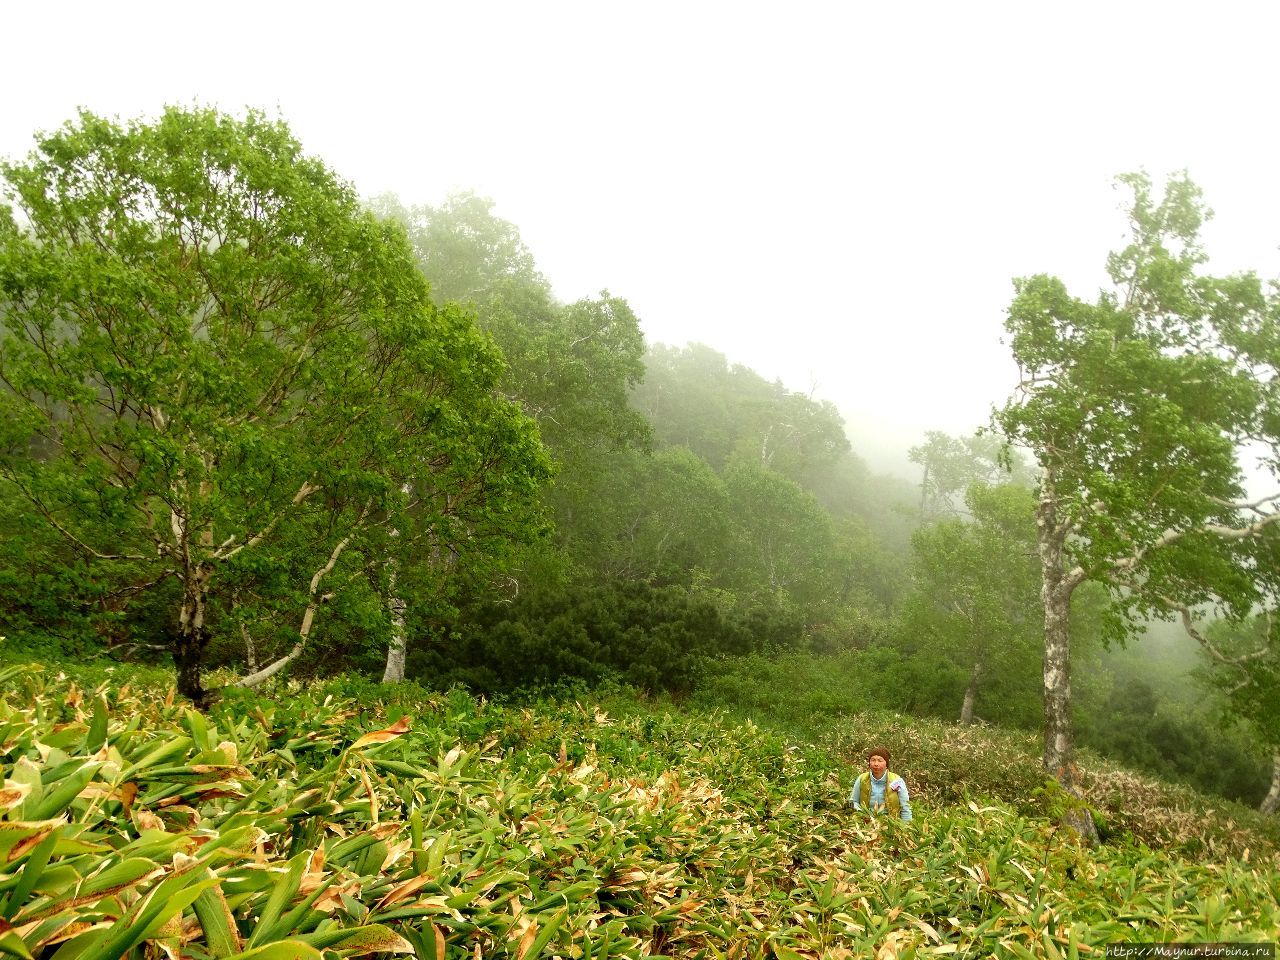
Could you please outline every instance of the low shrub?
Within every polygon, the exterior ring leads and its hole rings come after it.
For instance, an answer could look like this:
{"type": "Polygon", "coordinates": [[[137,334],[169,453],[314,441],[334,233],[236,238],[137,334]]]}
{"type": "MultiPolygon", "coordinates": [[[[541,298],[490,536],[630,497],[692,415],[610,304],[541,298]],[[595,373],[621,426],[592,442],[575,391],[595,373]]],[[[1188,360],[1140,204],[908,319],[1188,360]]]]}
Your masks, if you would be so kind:
{"type": "Polygon", "coordinates": [[[981,730],[953,736],[944,724],[910,725],[871,711],[853,716],[820,744],[721,715],[677,711],[615,691],[609,701],[546,699],[534,705],[475,700],[461,691],[427,692],[408,684],[388,689],[345,678],[318,684],[283,683],[271,695],[231,689],[208,715],[192,712],[167,691],[110,680],[88,689],[60,671],[14,666],[0,672],[0,754],[7,786],[0,801],[0,952],[33,960],[246,956],[310,960],[388,951],[456,960],[477,956],[638,958],[648,956],[838,957],[941,954],[1059,958],[1119,941],[1243,940],[1280,927],[1280,857],[1264,837],[1251,835],[1252,853],[1231,858],[1211,835],[1196,858],[1130,841],[1086,852],[1052,822],[995,798],[975,799],[979,784],[1011,791],[1011,778],[978,771],[1021,768],[1015,740],[986,747],[981,730]],[[842,807],[850,768],[840,762],[867,736],[888,741],[918,786],[917,818],[910,824],[863,818],[842,807]],[[953,803],[947,791],[967,775],[971,798],[953,803]],[[944,768],[945,778],[930,769],[948,755],[973,761],[944,768]]]}

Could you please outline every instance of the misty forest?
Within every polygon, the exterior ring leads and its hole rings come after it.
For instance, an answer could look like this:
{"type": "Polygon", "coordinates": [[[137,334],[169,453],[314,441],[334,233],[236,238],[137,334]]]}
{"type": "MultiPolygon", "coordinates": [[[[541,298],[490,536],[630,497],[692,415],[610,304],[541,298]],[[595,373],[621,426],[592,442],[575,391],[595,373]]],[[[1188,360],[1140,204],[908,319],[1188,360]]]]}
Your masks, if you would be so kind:
{"type": "Polygon", "coordinates": [[[835,406],[731,361],[732,344],[648,343],[622,289],[565,304],[493,200],[463,191],[427,206],[393,195],[364,198],[269,116],[172,107],[154,120],[126,122],[83,113],[0,166],[6,207],[0,215],[0,731],[0,952],[26,960],[257,956],[269,960],[396,953],[426,958],[1101,956],[1115,942],[1274,942],[1280,920],[1280,531],[1280,291],[1256,274],[1212,275],[1199,238],[1207,203],[1188,176],[1118,173],[1128,215],[1124,246],[1095,252],[1111,281],[1103,291],[1070,290],[1051,274],[1008,279],[1009,382],[991,385],[991,418],[960,437],[938,431],[902,440],[914,480],[873,470],[835,406]],[[875,746],[909,788],[914,819],[870,816],[847,801],[875,746]]]}

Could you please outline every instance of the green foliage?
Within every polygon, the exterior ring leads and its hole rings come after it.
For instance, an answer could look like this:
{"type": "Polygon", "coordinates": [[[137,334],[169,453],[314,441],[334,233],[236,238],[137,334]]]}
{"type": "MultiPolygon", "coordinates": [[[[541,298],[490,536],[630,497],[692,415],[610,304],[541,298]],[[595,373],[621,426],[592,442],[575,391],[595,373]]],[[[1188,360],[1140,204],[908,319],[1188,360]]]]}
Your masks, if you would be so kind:
{"type": "MultiPolygon", "coordinates": [[[[467,633],[468,597],[487,603],[497,591],[554,589],[570,566],[587,579],[688,581],[688,567],[716,549],[715,544],[694,541],[702,531],[692,524],[673,542],[671,525],[689,518],[666,516],[650,509],[674,485],[682,489],[667,504],[695,509],[704,497],[689,503],[681,498],[687,493],[708,494],[707,485],[678,462],[641,457],[649,437],[647,422],[628,402],[629,391],[643,376],[644,341],[637,318],[624,300],[606,293],[568,305],[557,302],[514,225],[494,215],[492,202],[469,193],[451,196],[438,206],[405,207],[394,197],[382,197],[373,204],[379,215],[405,226],[418,265],[439,305],[460,301],[475,311],[478,326],[495,340],[506,361],[499,387],[534,419],[559,470],[542,498],[554,520],[555,543],[564,555],[558,562],[544,551],[472,581],[454,600],[462,613],[422,610],[421,598],[410,611],[410,618],[435,620],[413,634],[411,647],[456,628],[467,633]]],[[[469,664],[454,662],[445,667],[451,677],[469,664]]],[[[559,660],[574,675],[575,656],[559,660]]],[[[548,663],[537,667],[540,676],[558,668],[548,663]]],[[[717,519],[721,512],[713,508],[700,516],[717,519]]]]}
{"type": "Polygon", "coordinates": [[[557,302],[514,225],[492,214],[493,202],[470,193],[452,195],[439,206],[404,207],[396,197],[382,197],[373,204],[379,214],[404,225],[422,273],[428,280],[437,305],[454,302],[473,306],[479,326],[495,340],[506,360],[501,389],[519,401],[528,415],[537,420],[544,440],[562,466],[561,484],[582,482],[591,473],[592,458],[603,452],[645,443],[649,432],[645,421],[628,403],[628,390],[643,378],[644,339],[638,321],[624,300],[607,294],[566,305],[557,302]]]}
{"type": "MultiPolygon", "coordinates": [[[[503,365],[492,344],[460,309],[434,307],[401,231],[360,211],[353,190],[303,151],[285,125],[252,112],[240,120],[208,110],[170,108],[155,123],[120,124],[88,114],[43,138],[27,161],[3,165],[8,195],[24,218],[0,217],[0,320],[5,338],[0,374],[10,399],[0,420],[0,475],[7,522],[29,525],[37,517],[86,571],[73,577],[55,553],[43,574],[111,627],[139,598],[171,589],[166,639],[178,658],[183,692],[202,700],[200,666],[211,636],[232,629],[232,607],[254,607],[257,623],[291,621],[304,642],[322,597],[359,589],[388,554],[387,531],[395,529],[402,549],[421,536],[465,556],[532,532],[536,493],[549,468],[532,423],[494,393],[503,365]]],[[[46,541],[26,538],[34,554],[48,557],[46,541]]]]}
{"type": "Polygon", "coordinates": [[[1183,177],[1172,178],[1158,203],[1144,174],[1120,178],[1133,192],[1130,246],[1108,258],[1108,268],[1117,289],[1091,304],[1070,297],[1059,280],[1041,276],[1019,281],[1008,323],[1013,353],[1024,373],[1024,386],[996,417],[1012,441],[1030,449],[1051,478],[1062,522],[1070,523],[1074,534],[1066,548],[1092,578],[1114,586],[1130,611],[1170,612],[1162,596],[1187,606],[1211,600],[1241,612],[1258,599],[1260,584],[1242,569],[1254,547],[1253,512],[1232,505],[1244,500],[1238,451],[1244,440],[1273,444],[1274,398],[1268,386],[1274,358],[1273,309],[1255,275],[1217,278],[1197,272],[1206,257],[1198,245],[1197,230],[1207,214],[1197,188],[1183,177]]]}
{"type": "Polygon", "coordinates": [[[1208,665],[1206,685],[1220,692],[1225,712],[1231,720],[1243,721],[1259,743],[1273,750],[1280,748],[1280,645],[1276,639],[1276,625],[1273,616],[1252,617],[1244,622],[1219,621],[1208,626],[1202,647],[1203,659],[1208,665]]]}
{"type": "Polygon", "coordinates": [[[993,419],[1010,442],[1029,451],[1041,470],[1036,522],[1046,609],[1045,764],[1051,771],[1070,771],[1071,743],[1068,624],[1073,591],[1087,580],[1105,588],[1118,615],[1108,622],[1132,633],[1143,620],[1211,610],[1239,620],[1277,596],[1273,501],[1246,502],[1241,455],[1252,444],[1272,473],[1280,462],[1279,397],[1274,389],[1278,366],[1275,295],[1254,274],[1217,278],[1200,272],[1206,258],[1197,235],[1208,214],[1198,189],[1184,175],[1171,178],[1158,200],[1145,173],[1119,178],[1133,196],[1129,212],[1130,244],[1107,259],[1113,286],[1091,303],[1071,297],[1060,280],[1044,275],[1018,280],[1006,324],[1021,383],[993,419]]]}
{"type": "Polygon", "coordinates": [[[1191,817],[1157,850],[1140,843],[1116,842],[1088,855],[1048,821],[998,797],[1023,788],[1018,769],[1036,770],[1030,747],[985,742],[976,732],[937,724],[910,731],[892,716],[854,715],[822,746],[782,737],[760,725],[657,710],[619,692],[604,703],[553,701],[510,707],[402,686],[374,688],[354,679],[309,689],[293,684],[280,699],[231,693],[206,716],[175,705],[163,687],[79,686],[10,670],[0,711],[3,729],[5,865],[0,870],[4,952],[40,960],[57,955],[140,958],[171,950],[197,958],[233,955],[316,958],[388,951],[440,957],[560,955],[569,957],[866,955],[1009,955],[1058,958],[1078,947],[1143,940],[1234,940],[1275,926],[1280,867],[1274,845],[1245,823],[1227,823],[1236,844],[1226,849],[1207,833],[1195,859],[1179,855],[1191,817]],[[895,763],[907,762],[918,816],[911,825],[851,818],[842,810],[855,740],[894,736],[895,763]],[[953,803],[944,783],[969,775],[967,798],[953,803]],[[955,754],[954,762],[930,777],[932,763],[955,754]]]}
{"type": "Polygon", "coordinates": [[[892,646],[878,642],[866,648],[819,656],[805,651],[784,652],[772,651],[718,660],[704,669],[692,701],[707,709],[723,708],[743,717],[768,718],[770,722],[812,737],[820,734],[827,726],[852,712],[873,709],[911,714],[913,723],[928,717],[952,716],[955,691],[963,688],[964,672],[908,659],[892,646]]]}
{"type": "Polygon", "coordinates": [[[732,519],[724,484],[704,460],[685,448],[672,447],[649,453],[631,449],[602,455],[596,469],[601,481],[589,506],[560,530],[562,541],[583,568],[610,579],[688,586],[733,562],[729,541],[732,519]]]}
{"type": "Polygon", "coordinates": [[[665,445],[687,447],[707,460],[717,472],[726,468],[734,457],[780,473],[804,484],[850,451],[840,415],[830,403],[820,403],[784,387],[780,382],[770,383],[751,370],[739,365],[730,366],[724,356],[701,344],[680,348],[656,345],[647,353],[645,381],[633,391],[634,402],[654,426],[655,439],[665,445]]]}
{"type": "Polygon", "coordinates": [[[925,442],[909,450],[908,459],[922,467],[920,509],[921,519],[958,514],[962,508],[962,500],[972,484],[999,485],[1009,483],[1025,487],[1031,486],[1034,479],[1022,458],[994,433],[982,432],[969,437],[955,438],[938,431],[928,431],[925,442]]]}
{"type": "Polygon", "coordinates": [[[1039,685],[1043,616],[1039,593],[1039,565],[1035,556],[1034,497],[1030,489],[1009,484],[990,486],[975,482],[965,496],[971,520],[943,519],[917,531],[913,538],[915,592],[905,601],[900,629],[902,649],[925,659],[958,664],[970,674],[963,708],[956,708],[966,722],[974,713],[995,720],[1010,701],[1033,699],[1039,685]]]}
{"type": "Polygon", "coordinates": [[[1271,765],[1255,739],[1246,732],[1224,724],[1219,708],[1207,693],[1200,702],[1183,704],[1171,699],[1166,689],[1153,683],[1153,672],[1148,665],[1144,674],[1119,677],[1105,699],[1095,703],[1089,696],[1081,703],[1080,743],[1133,769],[1256,807],[1267,793],[1271,765]]]}
{"type": "Polygon", "coordinates": [[[815,607],[832,594],[835,584],[831,571],[834,540],[831,519],[812,496],[782,474],[749,462],[734,462],[725,470],[723,481],[732,524],[730,547],[732,558],[724,573],[725,585],[745,595],[784,596],[803,607],[815,607]]]}
{"type": "Polygon", "coordinates": [[[796,603],[817,641],[835,650],[850,642],[849,620],[884,616],[900,597],[910,509],[899,482],[872,477],[864,464],[850,452],[842,420],[833,407],[766,380],[704,345],[692,345],[679,349],[656,344],[646,356],[646,379],[633,390],[633,403],[650,419],[658,451],[686,450],[703,460],[724,484],[725,516],[711,533],[720,553],[708,579],[742,599],[773,593],[780,603],[796,603]]]}
{"type": "Polygon", "coordinates": [[[621,582],[526,590],[511,602],[476,605],[469,611],[466,623],[444,643],[418,645],[410,658],[407,674],[439,688],[459,681],[480,692],[508,692],[577,680],[593,683],[610,677],[648,691],[688,692],[708,658],[773,646],[795,646],[803,637],[801,625],[790,613],[769,604],[724,610],[711,598],[678,586],[656,587],[643,582],[621,582]]]}

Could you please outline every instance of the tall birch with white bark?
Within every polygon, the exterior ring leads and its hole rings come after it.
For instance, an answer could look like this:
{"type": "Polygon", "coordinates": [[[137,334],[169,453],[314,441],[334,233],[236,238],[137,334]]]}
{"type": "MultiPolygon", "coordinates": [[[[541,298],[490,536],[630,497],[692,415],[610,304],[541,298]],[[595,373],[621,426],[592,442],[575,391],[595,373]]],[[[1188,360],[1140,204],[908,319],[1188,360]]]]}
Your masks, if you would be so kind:
{"type": "MultiPolygon", "coordinates": [[[[1238,620],[1275,601],[1277,573],[1274,563],[1260,562],[1274,547],[1280,503],[1280,330],[1275,289],[1252,274],[1211,276],[1198,234],[1209,213],[1196,186],[1182,174],[1168,179],[1161,196],[1144,173],[1119,178],[1133,198],[1128,208],[1130,242],[1106,261],[1111,285],[1091,301],[1071,297],[1062,281],[1044,274],[1017,281],[1005,328],[1020,375],[1015,391],[993,419],[1012,443],[1027,450],[1040,470],[1036,523],[1044,620],[1044,766],[1069,792],[1078,790],[1071,698],[1070,601],[1079,586],[1091,580],[1108,589],[1120,632],[1144,618],[1213,614],[1238,620]],[[1246,470],[1261,492],[1247,491],[1246,470]]],[[[1074,824],[1088,834],[1093,823],[1081,812],[1074,824]]]]}

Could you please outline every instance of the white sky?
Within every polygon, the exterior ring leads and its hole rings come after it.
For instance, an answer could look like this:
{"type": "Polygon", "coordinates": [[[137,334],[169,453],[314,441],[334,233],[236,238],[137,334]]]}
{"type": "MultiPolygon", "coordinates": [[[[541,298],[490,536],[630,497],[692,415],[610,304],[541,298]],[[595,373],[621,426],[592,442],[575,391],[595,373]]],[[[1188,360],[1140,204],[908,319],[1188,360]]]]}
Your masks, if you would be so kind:
{"type": "Polygon", "coordinates": [[[57,127],[80,107],[125,118],[154,113],[167,103],[261,107],[284,116],[303,143],[367,196],[394,190],[408,203],[437,202],[453,189],[473,189],[496,200],[496,213],[515,223],[560,297],[571,300],[606,288],[630,301],[652,342],[702,341],[765,375],[839,405],[859,453],[886,467],[931,428],[961,434],[981,424],[1012,384],[1014,370],[999,340],[1013,276],[1055,273],[1086,297],[1102,282],[1105,253],[1123,236],[1114,174],[1141,167],[1158,176],[1186,167],[1218,214],[1205,235],[1214,268],[1280,275],[1280,173],[1276,168],[1280,4],[1257,2],[964,3],[456,2],[331,4],[228,0],[213,4],[64,2],[9,4],[0,13],[0,156],[24,155],[35,130],[57,127]]]}

